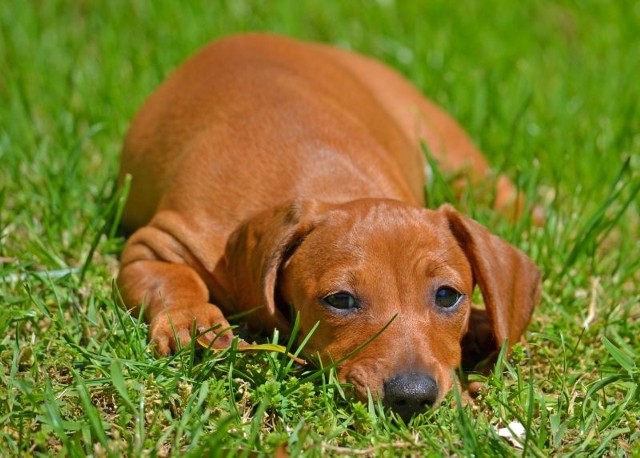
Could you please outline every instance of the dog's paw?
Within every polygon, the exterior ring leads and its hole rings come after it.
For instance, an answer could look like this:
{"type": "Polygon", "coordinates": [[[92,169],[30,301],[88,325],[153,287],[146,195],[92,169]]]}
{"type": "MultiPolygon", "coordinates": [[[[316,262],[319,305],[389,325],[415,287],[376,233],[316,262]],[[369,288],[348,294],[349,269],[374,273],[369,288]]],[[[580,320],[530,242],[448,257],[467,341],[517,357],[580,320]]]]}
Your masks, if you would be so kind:
{"type": "Polygon", "coordinates": [[[190,343],[194,337],[201,346],[215,348],[225,348],[231,346],[233,335],[228,322],[221,311],[216,306],[207,303],[176,309],[168,308],[159,313],[150,320],[150,339],[157,353],[163,356],[172,354],[190,343]]]}

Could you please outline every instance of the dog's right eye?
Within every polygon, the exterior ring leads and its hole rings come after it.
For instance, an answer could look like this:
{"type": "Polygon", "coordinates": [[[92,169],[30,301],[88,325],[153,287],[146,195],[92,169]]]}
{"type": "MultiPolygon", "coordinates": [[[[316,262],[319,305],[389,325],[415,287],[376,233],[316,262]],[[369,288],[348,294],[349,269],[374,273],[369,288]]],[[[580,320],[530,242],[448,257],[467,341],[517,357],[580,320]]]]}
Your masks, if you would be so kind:
{"type": "Polygon", "coordinates": [[[326,296],[321,300],[324,304],[336,309],[343,310],[350,310],[358,308],[358,303],[354,296],[349,293],[345,292],[338,292],[326,296]]]}

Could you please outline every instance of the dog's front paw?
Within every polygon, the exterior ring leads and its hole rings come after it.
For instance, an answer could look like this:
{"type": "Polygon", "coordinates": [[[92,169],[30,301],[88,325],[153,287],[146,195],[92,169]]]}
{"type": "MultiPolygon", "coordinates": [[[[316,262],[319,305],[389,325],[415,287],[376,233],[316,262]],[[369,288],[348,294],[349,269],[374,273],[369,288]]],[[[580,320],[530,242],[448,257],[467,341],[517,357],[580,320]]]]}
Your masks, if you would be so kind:
{"type": "Polygon", "coordinates": [[[221,311],[214,305],[207,303],[180,308],[166,308],[150,319],[150,339],[157,353],[164,356],[174,353],[182,347],[189,344],[193,338],[197,338],[198,343],[204,347],[223,348],[230,346],[233,339],[233,335],[228,322],[221,311]]]}

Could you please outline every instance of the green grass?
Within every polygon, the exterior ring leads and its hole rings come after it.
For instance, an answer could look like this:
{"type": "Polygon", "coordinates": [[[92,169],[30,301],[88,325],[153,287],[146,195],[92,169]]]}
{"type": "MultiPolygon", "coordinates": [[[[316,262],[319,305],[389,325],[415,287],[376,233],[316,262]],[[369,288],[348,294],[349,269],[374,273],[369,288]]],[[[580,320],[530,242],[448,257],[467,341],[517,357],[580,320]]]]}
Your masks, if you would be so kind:
{"type": "MultiPolygon", "coordinates": [[[[525,455],[640,456],[640,223],[639,219],[640,159],[640,3],[629,1],[427,1],[228,1],[52,1],[0,3],[0,449],[3,455],[199,455],[206,452],[245,456],[271,453],[283,443],[292,455],[506,455],[522,454],[495,431],[516,419],[526,426],[525,455]],[[441,407],[401,426],[374,403],[356,403],[347,399],[332,373],[294,367],[284,355],[264,352],[252,355],[231,351],[201,356],[188,348],[171,359],[154,359],[146,347],[146,328],[118,309],[113,281],[123,241],[114,232],[116,200],[112,193],[121,140],[133,112],[174,66],[207,41],[229,33],[257,28],[354,48],[392,64],[459,119],[496,167],[515,179],[532,201],[545,206],[546,225],[534,228],[528,219],[513,224],[493,212],[482,197],[464,195],[458,205],[530,254],[544,272],[544,293],[527,335],[531,357],[521,347],[487,379],[487,390],[475,404],[459,407],[454,392],[441,407]]],[[[434,189],[431,201],[436,205],[446,193],[434,189]]]]}

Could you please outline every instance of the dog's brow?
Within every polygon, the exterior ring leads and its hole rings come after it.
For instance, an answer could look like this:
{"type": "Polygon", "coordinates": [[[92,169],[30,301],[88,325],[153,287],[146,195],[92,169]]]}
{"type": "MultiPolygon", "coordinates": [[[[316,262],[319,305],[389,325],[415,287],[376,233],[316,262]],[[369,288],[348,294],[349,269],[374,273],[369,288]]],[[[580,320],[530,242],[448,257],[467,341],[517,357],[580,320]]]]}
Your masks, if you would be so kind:
{"type": "Polygon", "coordinates": [[[448,270],[456,268],[456,264],[453,264],[451,258],[447,255],[455,248],[452,246],[446,248],[439,251],[435,256],[431,256],[432,261],[429,264],[429,269],[427,275],[431,277],[436,276],[437,272],[446,268],[448,270]]]}

